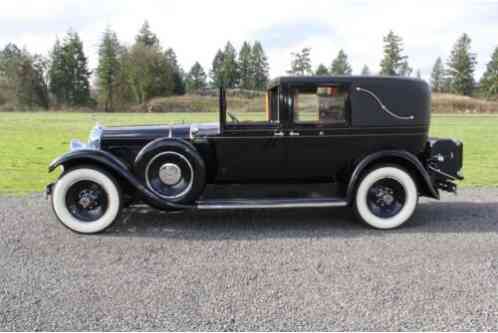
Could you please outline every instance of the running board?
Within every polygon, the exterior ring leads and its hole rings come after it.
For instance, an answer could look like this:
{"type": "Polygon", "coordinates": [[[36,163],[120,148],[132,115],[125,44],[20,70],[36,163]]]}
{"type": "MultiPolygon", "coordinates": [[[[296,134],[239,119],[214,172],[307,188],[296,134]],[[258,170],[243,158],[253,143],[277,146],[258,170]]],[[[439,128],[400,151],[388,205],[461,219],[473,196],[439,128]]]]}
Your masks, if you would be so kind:
{"type": "Polygon", "coordinates": [[[348,205],[344,199],[340,198],[326,198],[323,197],[319,198],[286,198],[264,199],[211,199],[199,201],[196,204],[196,208],[200,210],[210,210],[233,209],[268,209],[291,208],[331,207],[344,207],[348,205]]]}

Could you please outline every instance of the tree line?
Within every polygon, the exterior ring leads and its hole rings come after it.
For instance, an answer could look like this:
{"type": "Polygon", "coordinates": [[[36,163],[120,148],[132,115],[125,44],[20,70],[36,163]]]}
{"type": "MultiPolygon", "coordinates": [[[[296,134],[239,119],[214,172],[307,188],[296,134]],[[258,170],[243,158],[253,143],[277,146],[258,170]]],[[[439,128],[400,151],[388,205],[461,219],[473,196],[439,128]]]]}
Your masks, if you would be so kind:
{"type": "MultiPolygon", "coordinates": [[[[84,52],[83,44],[77,32],[71,30],[61,39],[57,38],[48,57],[32,53],[11,43],[0,50],[0,105],[15,100],[15,109],[28,109],[56,107],[99,107],[109,112],[129,106],[143,104],[156,97],[179,95],[222,86],[232,89],[264,90],[269,80],[269,62],[262,45],[258,40],[253,43],[244,42],[239,51],[229,42],[217,51],[208,72],[197,61],[186,73],[182,68],[173,49],[163,47],[158,37],[151,29],[146,20],[139,30],[132,45],[124,45],[112,29],[108,28],[103,32],[98,49],[98,66],[93,71],[89,69],[88,59],[84,52]]],[[[455,43],[446,63],[439,56],[433,67],[430,82],[434,92],[446,92],[464,95],[477,95],[496,100],[498,94],[498,45],[494,51],[483,76],[477,83],[474,78],[476,56],[471,49],[471,38],[464,33],[455,43]]],[[[311,62],[311,48],[306,48],[291,54],[290,75],[349,75],[353,73],[353,68],[345,51],[341,49],[329,65],[321,64],[314,71],[311,62]]],[[[403,39],[391,30],[383,39],[383,57],[380,63],[380,75],[397,76],[412,76],[413,71],[404,52],[403,39]]],[[[364,75],[372,75],[370,68],[364,65],[360,73],[364,75]]],[[[415,76],[421,78],[420,71],[416,71],[415,76]]]]}
{"type": "MultiPolygon", "coordinates": [[[[484,73],[479,82],[475,81],[476,54],[471,51],[471,39],[467,34],[463,34],[454,45],[445,65],[441,57],[437,58],[431,73],[430,83],[434,92],[459,94],[469,96],[475,95],[490,99],[498,99],[498,46],[496,47],[484,73]]],[[[314,72],[310,58],[311,48],[305,48],[300,51],[292,54],[291,67],[287,73],[293,75],[351,75],[353,70],[346,53],[341,49],[332,61],[330,67],[320,63],[314,72]]],[[[409,66],[408,57],[404,53],[402,38],[391,30],[383,39],[383,57],[380,63],[380,70],[379,75],[394,76],[412,76],[414,70],[409,66]]],[[[365,64],[361,71],[361,75],[372,75],[370,68],[365,64]]],[[[416,70],[415,76],[420,79],[421,75],[420,70],[416,70]]]]}
{"type": "Polygon", "coordinates": [[[156,97],[164,97],[194,92],[208,88],[224,87],[254,90],[264,90],[269,80],[269,64],[261,43],[257,41],[252,44],[244,42],[239,53],[229,41],[223,50],[218,50],[209,72],[209,81],[205,69],[196,61],[187,73],[180,67],[175,51],[171,48],[164,48],[146,20],[140,29],[132,46],[125,46],[109,26],[103,33],[98,48],[98,66],[93,71],[89,69],[88,59],[84,52],[83,44],[77,32],[71,30],[61,39],[57,38],[48,57],[33,55],[25,49],[20,49],[14,44],[8,44],[0,53],[0,105],[10,101],[15,101],[15,109],[21,109],[77,107],[99,107],[109,112],[129,106],[143,104],[156,97]]]}

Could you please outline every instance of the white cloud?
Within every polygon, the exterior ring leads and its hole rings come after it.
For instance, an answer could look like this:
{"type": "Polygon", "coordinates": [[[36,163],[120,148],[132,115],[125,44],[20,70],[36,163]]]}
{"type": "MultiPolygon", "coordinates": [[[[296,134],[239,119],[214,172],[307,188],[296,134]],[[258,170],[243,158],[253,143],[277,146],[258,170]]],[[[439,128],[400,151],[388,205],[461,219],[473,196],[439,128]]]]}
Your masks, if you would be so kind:
{"type": "Polygon", "coordinates": [[[112,0],[108,1],[36,1],[18,0],[14,2],[1,1],[0,6],[0,46],[10,41],[26,46],[34,52],[47,53],[53,45],[56,35],[62,36],[71,26],[79,32],[85,44],[85,49],[91,60],[91,66],[96,66],[96,56],[98,41],[106,25],[110,25],[124,42],[131,44],[141,24],[146,18],[165,46],[174,48],[183,67],[187,69],[197,60],[208,70],[215,52],[229,40],[238,48],[244,40],[259,39],[273,41],[264,45],[270,60],[272,76],[284,74],[290,63],[290,53],[306,46],[311,48],[314,67],[321,63],[329,65],[341,47],[349,56],[355,72],[359,72],[365,63],[376,72],[382,56],[382,37],[391,29],[403,37],[410,64],[415,69],[421,69],[424,76],[428,77],[432,65],[438,55],[446,59],[455,41],[463,32],[467,32],[473,40],[473,50],[479,55],[477,77],[482,73],[493,49],[497,46],[498,24],[498,3],[494,1],[327,1],[323,0],[307,1],[284,1],[240,0],[202,1],[186,0],[160,1],[144,0],[136,2],[112,0]],[[280,35],[282,43],[274,43],[280,35]],[[300,31],[291,28],[294,23],[300,31]]]}

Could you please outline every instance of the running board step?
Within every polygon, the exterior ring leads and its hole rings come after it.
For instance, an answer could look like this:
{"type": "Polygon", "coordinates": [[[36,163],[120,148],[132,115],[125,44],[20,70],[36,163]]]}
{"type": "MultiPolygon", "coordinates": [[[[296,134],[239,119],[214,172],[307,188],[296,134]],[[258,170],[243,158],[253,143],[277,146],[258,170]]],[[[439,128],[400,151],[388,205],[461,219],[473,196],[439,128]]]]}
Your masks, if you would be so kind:
{"type": "Polygon", "coordinates": [[[267,209],[290,208],[330,207],[342,207],[347,206],[347,202],[342,198],[326,198],[322,197],[320,198],[283,198],[261,199],[211,199],[199,201],[196,203],[197,209],[202,210],[234,209],[267,209]]]}

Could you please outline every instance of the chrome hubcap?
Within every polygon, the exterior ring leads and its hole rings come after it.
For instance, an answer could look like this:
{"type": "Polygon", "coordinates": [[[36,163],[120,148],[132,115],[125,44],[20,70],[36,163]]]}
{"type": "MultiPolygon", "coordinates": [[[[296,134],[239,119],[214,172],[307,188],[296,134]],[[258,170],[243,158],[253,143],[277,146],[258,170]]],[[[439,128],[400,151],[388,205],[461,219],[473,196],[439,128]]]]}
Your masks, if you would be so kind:
{"type": "Polygon", "coordinates": [[[176,184],[179,183],[182,178],[182,174],[181,170],[179,166],[173,163],[164,163],[160,168],[159,173],[159,177],[162,183],[171,186],[176,184]]]}

